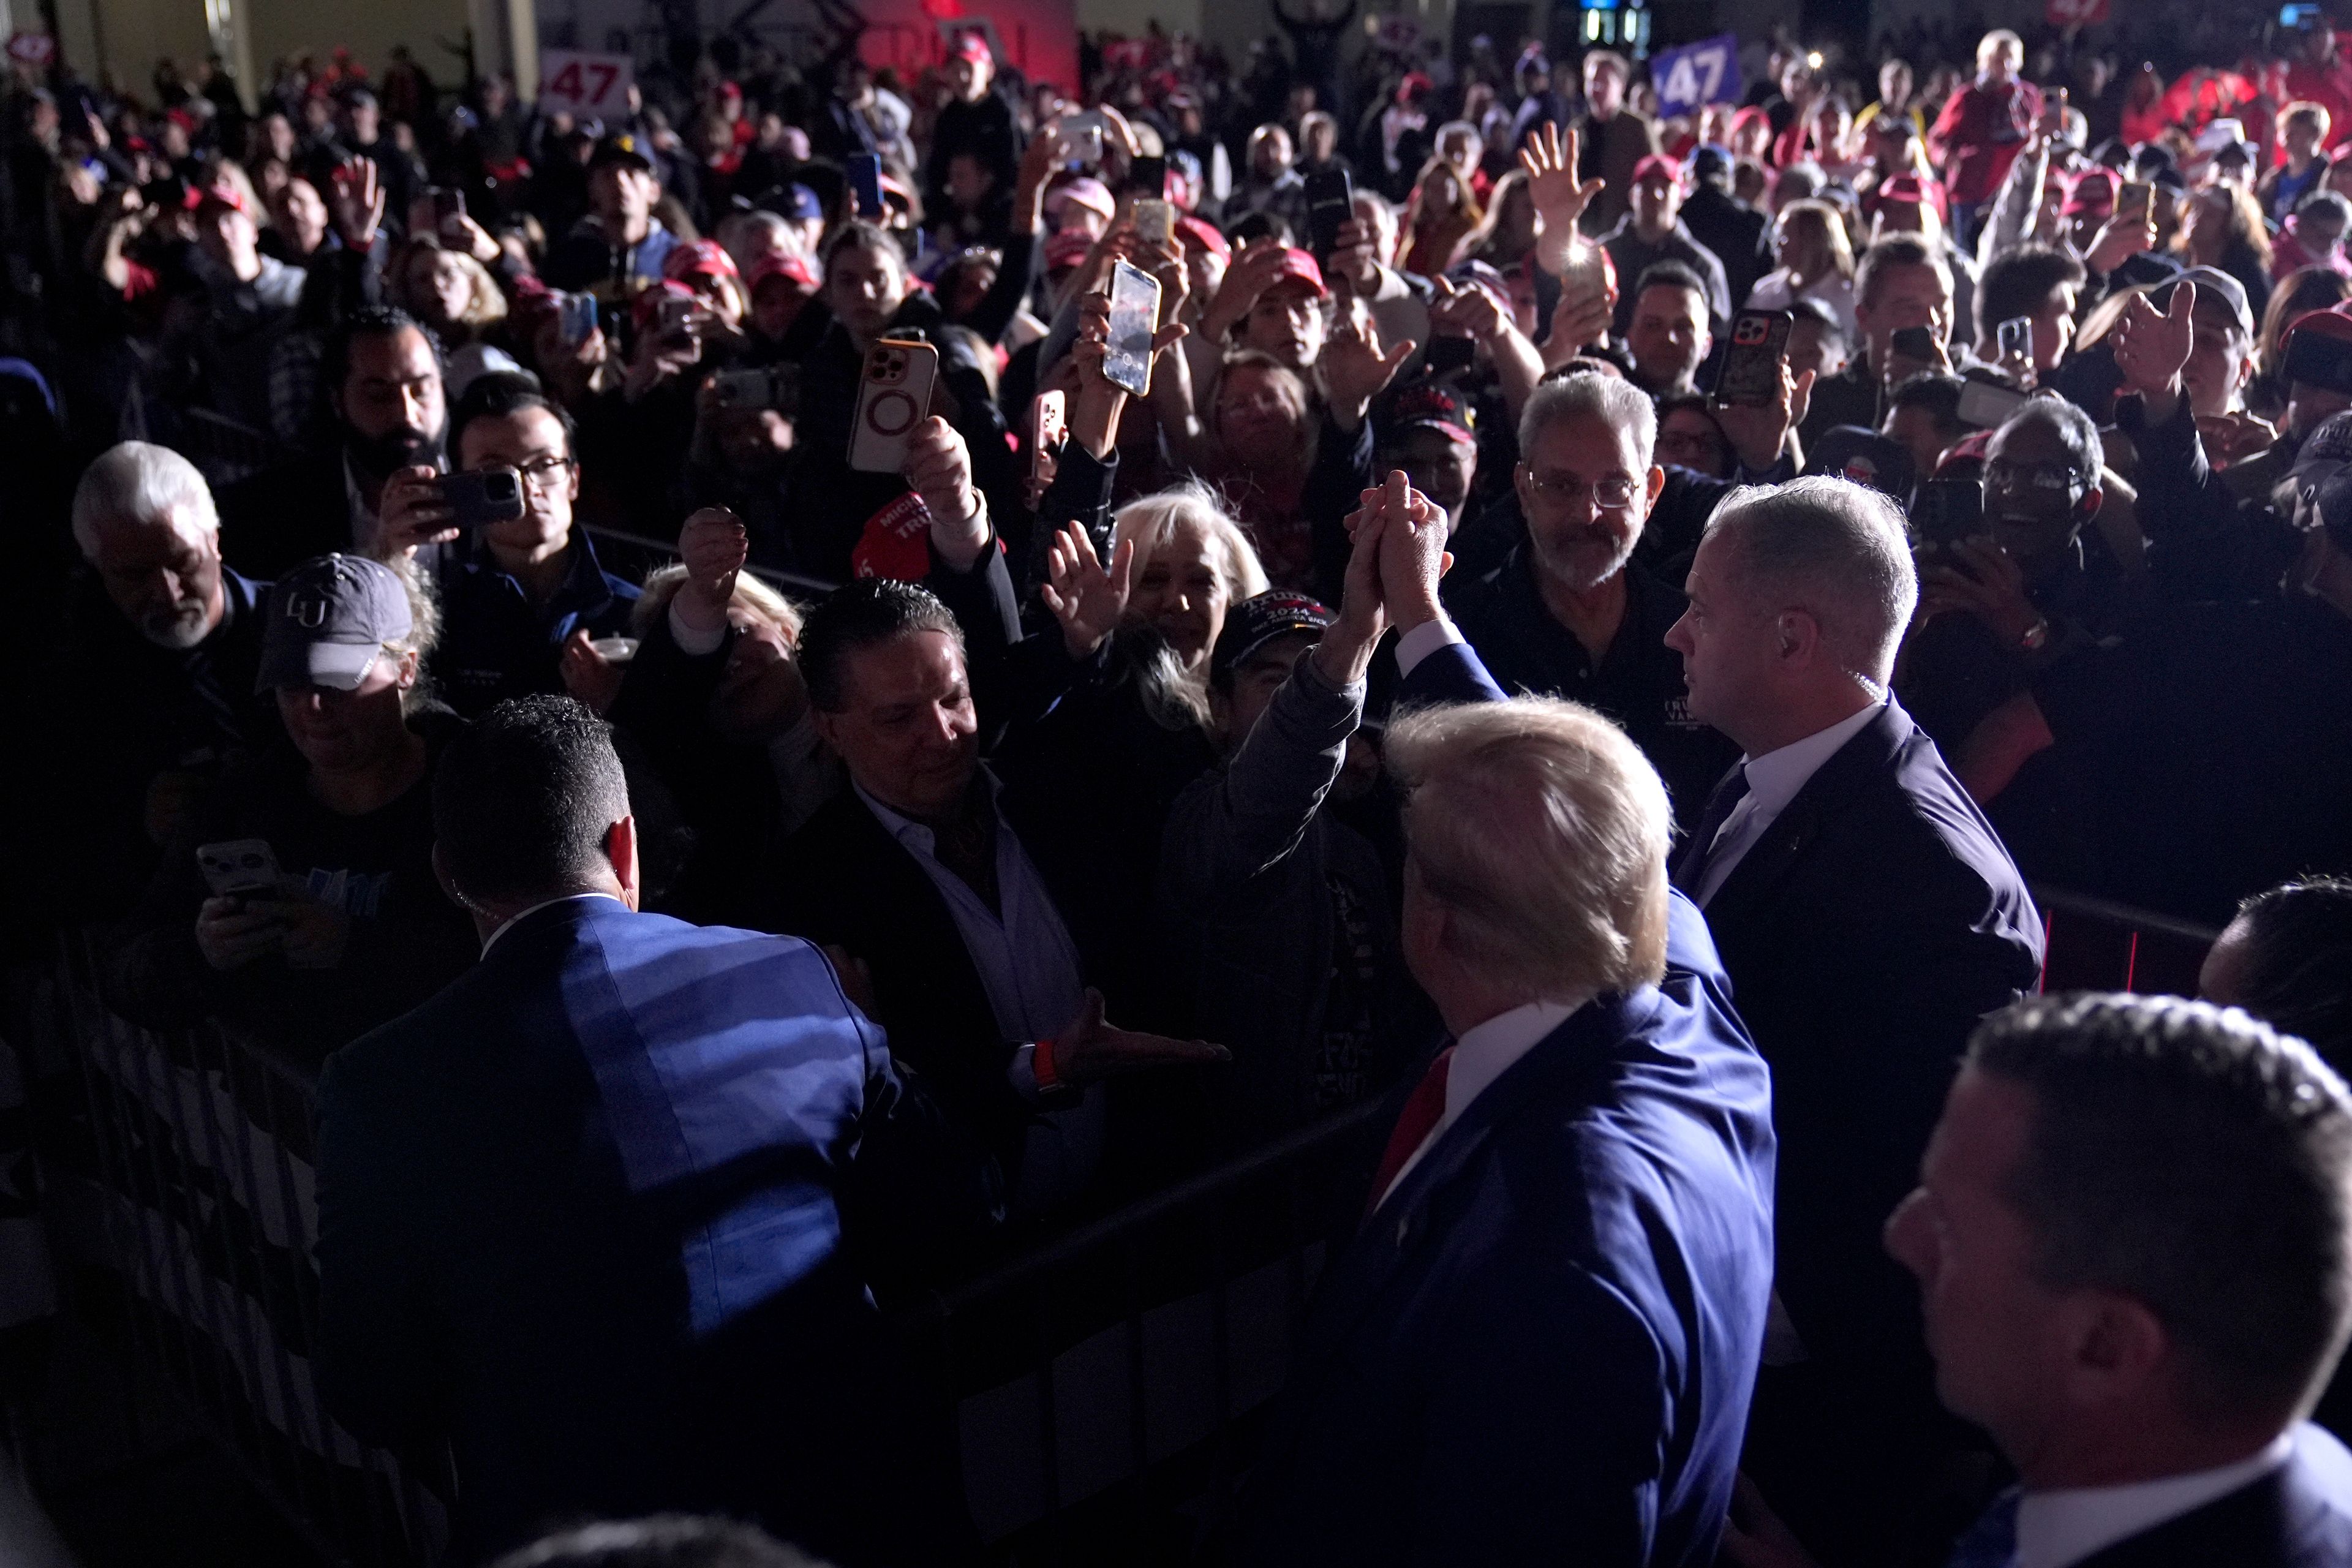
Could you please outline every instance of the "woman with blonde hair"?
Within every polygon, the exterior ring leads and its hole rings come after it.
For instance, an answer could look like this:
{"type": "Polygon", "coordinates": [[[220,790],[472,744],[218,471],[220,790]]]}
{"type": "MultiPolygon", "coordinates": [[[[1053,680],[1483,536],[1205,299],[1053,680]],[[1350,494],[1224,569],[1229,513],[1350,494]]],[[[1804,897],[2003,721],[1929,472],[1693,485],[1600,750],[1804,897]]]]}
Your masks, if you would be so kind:
{"type": "Polygon", "coordinates": [[[1774,242],[1778,268],[1757,282],[1748,300],[1748,308],[1768,310],[1787,310],[1798,298],[1815,299],[1835,313],[1850,343],[1862,341],[1854,307],[1854,259],[1843,221],[1836,208],[1823,201],[1809,199],[1791,202],[1782,209],[1775,226],[1774,242]]]}

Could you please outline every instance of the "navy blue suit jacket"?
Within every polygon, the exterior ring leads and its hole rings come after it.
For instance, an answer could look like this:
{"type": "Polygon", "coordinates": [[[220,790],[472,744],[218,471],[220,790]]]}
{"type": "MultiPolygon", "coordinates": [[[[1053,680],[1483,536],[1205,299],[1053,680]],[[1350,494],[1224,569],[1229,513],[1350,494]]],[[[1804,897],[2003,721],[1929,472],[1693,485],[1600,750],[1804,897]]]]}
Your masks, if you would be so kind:
{"type": "Polygon", "coordinates": [[[2342,1568],[2352,1563],[2352,1453],[2324,1429],[2307,1423],[2294,1429],[2294,1449],[2287,1462],[2266,1475],[2190,1512],[2121,1541],[2083,1560],[2077,1568],[2342,1568]]]}
{"type": "Polygon", "coordinates": [[[966,1157],[893,1070],[882,1032],[849,1005],[823,954],[796,939],[698,927],[591,898],[538,910],[506,930],[478,964],[423,1006],[336,1053],[322,1075],[319,1179],[320,1382],[332,1414],[357,1436],[387,1444],[449,1436],[458,1463],[457,1561],[526,1539],[551,1517],[713,1509],[760,1517],[782,1534],[841,1562],[900,1563],[955,1552],[944,1474],[887,1477],[878,1454],[913,1454],[908,1396],[864,1283],[877,1261],[860,1237],[908,1226],[912,1241],[984,1218],[991,1197],[977,1156],[966,1157]]]}
{"type": "MultiPolygon", "coordinates": [[[[1671,902],[1666,974],[1659,984],[1584,1005],[1472,1100],[1331,1264],[1247,1500],[1241,1559],[1251,1564],[1480,1564],[1556,1563],[1710,1564],[1738,1461],[1770,1291],[1774,1145],[1768,1073],[1730,1008],[1723,973],[1699,913],[1677,894],[1671,902]]],[[[1425,658],[1404,681],[1405,700],[1497,693],[1465,647],[1425,658]]]]}

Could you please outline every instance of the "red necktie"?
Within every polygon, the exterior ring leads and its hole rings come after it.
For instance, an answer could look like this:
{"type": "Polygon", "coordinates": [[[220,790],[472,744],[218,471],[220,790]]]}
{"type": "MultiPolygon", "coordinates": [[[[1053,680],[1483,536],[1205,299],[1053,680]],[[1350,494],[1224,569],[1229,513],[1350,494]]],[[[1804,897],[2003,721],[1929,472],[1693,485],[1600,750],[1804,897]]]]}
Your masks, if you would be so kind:
{"type": "Polygon", "coordinates": [[[1367,1219],[1374,1212],[1406,1163],[1425,1141],[1444,1112],[1446,1081],[1455,1047],[1449,1045],[1436,1057],[1408,1100],[1386,1145],[1369,1194],[1365,1212],[1367,1219]]]}

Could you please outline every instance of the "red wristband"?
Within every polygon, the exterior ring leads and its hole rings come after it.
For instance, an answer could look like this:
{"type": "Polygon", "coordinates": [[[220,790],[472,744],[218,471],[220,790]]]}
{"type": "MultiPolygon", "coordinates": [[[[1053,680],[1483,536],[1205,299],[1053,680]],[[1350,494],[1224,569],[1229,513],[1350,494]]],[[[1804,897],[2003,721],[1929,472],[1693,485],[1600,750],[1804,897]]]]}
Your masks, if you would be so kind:
{"type": "Polygon", "coordinates": [[[1054,1058],[1055,1042],[1048,1037],[1034,1042],[1033,1048],[1033,1076],[1040,1090],[1049,1092],[1063,1087],[1055,1070],[1054,1058]]]}

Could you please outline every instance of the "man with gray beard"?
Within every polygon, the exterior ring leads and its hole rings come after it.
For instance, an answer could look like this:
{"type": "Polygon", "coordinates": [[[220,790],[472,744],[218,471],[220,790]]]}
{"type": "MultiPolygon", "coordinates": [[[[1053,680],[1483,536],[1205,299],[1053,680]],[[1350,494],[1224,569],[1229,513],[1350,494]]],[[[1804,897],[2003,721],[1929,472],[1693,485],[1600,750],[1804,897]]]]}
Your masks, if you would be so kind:
{"type": "Polygon", "coordinates": [[[1567,698],[1594,708],[1624,728],[1665,782],[1680,828],[1688,829],[1738,751],[1727,740],[1689,715],[1680,655],[1663,641],[1686,604],[1677,584],[1633,557],[1669,478],[1654,461],[1656,418],[1651,398],[1632,384],[1612,376],[1583,374],[1540,385],[1523,411],[1515,488],[1527,523],[1525,538],[1491,571],[1447,581],[1446,609],[1506,693],[1567,698]]]}
{"type": "Polygon", "coordinates": [[[215,501],[202,475],[186,458],[162,446],[126,441],[100,455],[79,481],[70,514],[75,540],[87,568],[74,585],[66,634],[53,650],[56,666],[37,685],[45,744],[35,750],[39,773],[21,785],[45,805],[28,837],[71,857],[45,885],[75,913],[116,913],[146,885],[158,846],[169,841],[233,756],[283,742],[273,703],[254,695],[261,646],[260,602],[268,588],[223,565],[215,501]]]}

